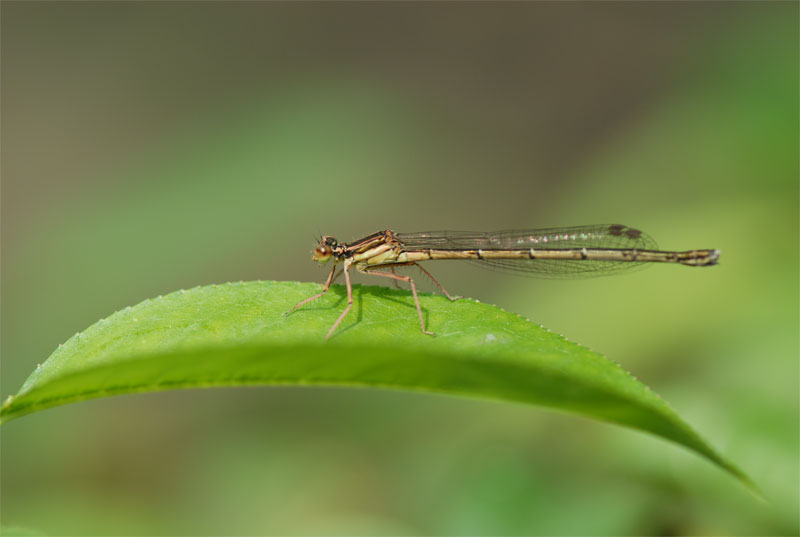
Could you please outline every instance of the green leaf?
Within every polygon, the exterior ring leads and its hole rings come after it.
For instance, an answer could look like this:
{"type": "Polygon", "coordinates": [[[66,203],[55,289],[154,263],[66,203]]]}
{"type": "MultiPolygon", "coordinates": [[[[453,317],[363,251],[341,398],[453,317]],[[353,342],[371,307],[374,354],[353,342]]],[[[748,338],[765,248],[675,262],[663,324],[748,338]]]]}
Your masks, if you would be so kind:
{"type": "Polygon", "coordinates": [[[16,395],[8,397],[0,410],[0,423],[32,412],[75,401],[120,394],[195,387],[283,384],[343,385],[418,390],[543,405],[646,431],[690,448],[734,475],[752,489],[757,490],[747,476],[718,454],[657,395],[612,361],[503,309],[464,298],[452,303],[443,296],[420,295],[427,327],[438,335],[422,335],[411,294],[381,287],[354,286],[355,306],[328,342],[323,338],[347,303],[343,287],[335,285],[327,295],[285,317],[284,313],[299,301],[319,291],[319,285],[290,282],[248,282],[200,287],[148,300],[103,319],[64,343],[30,376],[16,395]]]}

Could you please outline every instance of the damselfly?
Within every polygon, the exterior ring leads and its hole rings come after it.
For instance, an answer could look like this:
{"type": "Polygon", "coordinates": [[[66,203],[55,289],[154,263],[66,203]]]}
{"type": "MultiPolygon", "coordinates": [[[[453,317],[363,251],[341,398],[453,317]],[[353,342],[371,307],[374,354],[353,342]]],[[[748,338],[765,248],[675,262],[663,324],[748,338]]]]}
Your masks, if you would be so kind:
{"type": "Polygon", "coordinates": [[[330,329],[325,339],[330,337],[351,309],[353,300],[349,269],[354,266],[360,272],[406,282],[410,285],[423,334],[434,335],[426,330],[415,283],[411,277],[395,274],[394,267],[417,266],[451,301],[455,300],[433,276],[418,263],[429,260],[469,260],[491,268],[540,277],[569,278],[607,275],[650,263],[672,263],[693,266],[708,266],[717,264],[720,254],[719,250],[659,251],[654,240],[640,230],[617,224],[530,230],[517,230],[494,232],[472,232],[444,231],[413,233],[398,233],[388,230],[377,232],[351,243],[340,243],[330,235],[322,237],[312,256],[313,260],[323,263],[333,260],[334,264],[321,292],[298,303],[287,315],[304,305],[323,296],[342,273],[346,276],[347,306],[330,329]],[[338,270],[338,263],[343,263],[342,271],[338,270]]]}

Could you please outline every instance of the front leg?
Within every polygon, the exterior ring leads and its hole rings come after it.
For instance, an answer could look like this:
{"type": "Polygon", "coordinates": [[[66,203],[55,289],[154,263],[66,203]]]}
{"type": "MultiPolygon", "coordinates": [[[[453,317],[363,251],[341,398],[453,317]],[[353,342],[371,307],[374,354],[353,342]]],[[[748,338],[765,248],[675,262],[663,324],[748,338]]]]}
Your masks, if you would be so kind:
{"type": "Polygon", "coordinates": [[[328,292],[329,289],[332,284],[338,277],[341,273],[334,275],[338,267],[334,265],[327,279],[323,289],[321,292],[313,296],[303,300],[296,305],[291,309],[283,314],[284,317],[288,316],[291,313],[305,304],[313,301],[321,297],[328,292]]]}

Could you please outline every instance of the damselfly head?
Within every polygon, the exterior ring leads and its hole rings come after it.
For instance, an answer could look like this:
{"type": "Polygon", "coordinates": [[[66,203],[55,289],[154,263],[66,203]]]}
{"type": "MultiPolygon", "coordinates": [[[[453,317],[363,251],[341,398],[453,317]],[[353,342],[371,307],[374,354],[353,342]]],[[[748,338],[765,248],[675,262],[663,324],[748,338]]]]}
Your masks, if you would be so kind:
{"type": "Polygon", "coordinates": [[[336,239],[330,236],[323,236],[319,244],[312,254],[312,259],[320,263],[327,263],[334,254],[334,250],[338,245],[336,239]]]}

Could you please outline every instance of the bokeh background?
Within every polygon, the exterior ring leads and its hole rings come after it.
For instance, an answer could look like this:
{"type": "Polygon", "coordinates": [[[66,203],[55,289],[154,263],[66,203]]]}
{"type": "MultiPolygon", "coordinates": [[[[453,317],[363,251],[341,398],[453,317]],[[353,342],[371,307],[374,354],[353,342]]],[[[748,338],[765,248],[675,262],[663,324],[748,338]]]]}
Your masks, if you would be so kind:
{"type": "Polygon", "coordinates": [[[431,395],[369,390],[271,387],[170,392],[90,401],[31,415],[2,427],[2,523],[56,535],[320,534],[789,535],[798,534],[798,3],[708,3],[288,3],[2,2],[2,398],[12,393],[61,341],[117,309],[172,290],[217,282],[258,279],[322,281],[326,274],[308,256],[320,231],[347,241],[378,230],[496,229],[618,222],[646,230],[666,249],[721,248],[722,265],[708,269],[662,266],[610,279],[540,282],[453,264],[434,268],[450,291],[500,305],[609,356],[661,394],[717,448],[758,481],[771,503],[761,503],[730,477],[693,454],[640,433],[534,407],[431,395]]]}

